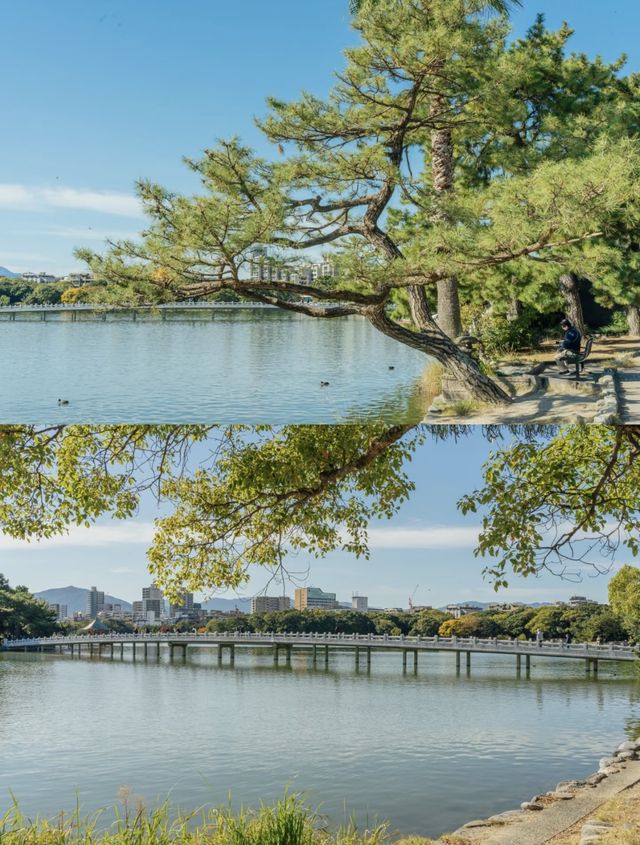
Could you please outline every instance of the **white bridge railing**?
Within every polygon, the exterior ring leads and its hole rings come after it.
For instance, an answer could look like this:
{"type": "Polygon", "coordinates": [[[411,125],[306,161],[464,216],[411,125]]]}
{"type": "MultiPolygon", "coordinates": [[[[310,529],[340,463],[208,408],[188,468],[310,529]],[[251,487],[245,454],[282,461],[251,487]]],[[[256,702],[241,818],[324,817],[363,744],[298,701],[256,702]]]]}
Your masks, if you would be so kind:
{"type": "Polygon", "coordinates": [[[371,634],[291,633],[260,633],[234,632],[230,633],[156,633],[56,636],[45,638],[29,638],[4,641],[3,648],[7,650],[26,648],[90,644],[129,643],[156,643],[201,645],[223,643],[254,645],[284,644],[349,646],[354,645],[376,648],[405,649],[432,651],[443,650],[514,654],[601,659],[629,661],[638,659],[631,645],[620,643],[569,643],[555,640],[533,641],[470,637],[435,637],[376,635],[371,634]]]}

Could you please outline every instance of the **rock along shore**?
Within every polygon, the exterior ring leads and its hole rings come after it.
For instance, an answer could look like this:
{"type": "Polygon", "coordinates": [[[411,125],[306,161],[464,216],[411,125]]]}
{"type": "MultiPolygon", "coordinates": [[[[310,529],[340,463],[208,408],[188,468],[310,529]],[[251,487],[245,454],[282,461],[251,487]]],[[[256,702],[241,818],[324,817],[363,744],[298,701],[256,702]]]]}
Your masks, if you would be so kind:
{"type": "MultiPolygon", "coordinates": [[[[636,740],[622,742],[611,756],[602,758],[597,771],[585,779],[562,781],[551,791],[533,797],[518,808],[481,820],[470,821],[438,842],[443,844],[453,841],[459,845],[543,845],[584,819],[579,839],[580,845],[598,845],[603,836],[611,831],[611,824],[590,817],[602,804],[640,782],[640,736],[636,740]]],[[[640,829],[637,839],[640,843],[640,829]]]]}

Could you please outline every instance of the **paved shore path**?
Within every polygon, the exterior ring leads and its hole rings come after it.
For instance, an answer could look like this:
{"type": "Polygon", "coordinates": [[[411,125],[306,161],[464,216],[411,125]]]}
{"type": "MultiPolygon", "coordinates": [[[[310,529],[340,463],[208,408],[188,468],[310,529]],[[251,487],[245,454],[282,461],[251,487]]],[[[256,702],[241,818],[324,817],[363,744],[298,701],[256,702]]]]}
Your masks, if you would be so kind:
{"type": "Polygon", "coordinates": [[[477,845],[545,845],[582,820],[587,821],[602,804],[629,788],[640,782],[640,760],[625,763],[620,772],[611,775],[593,788],[582,788],[575,792],[573,800],[558,800],[541,811],[527,811],[510,824],[491,829],[487,827],[457,831],[461,842],[477,843],[477,845]]]}
{"type": "Polygon", "coordinates": [[[621,412],[622,422],[626,424],[640,424],[640,366],[628,369],[620,369],[618,372],[618,380],[621,403],[621,412]]]}

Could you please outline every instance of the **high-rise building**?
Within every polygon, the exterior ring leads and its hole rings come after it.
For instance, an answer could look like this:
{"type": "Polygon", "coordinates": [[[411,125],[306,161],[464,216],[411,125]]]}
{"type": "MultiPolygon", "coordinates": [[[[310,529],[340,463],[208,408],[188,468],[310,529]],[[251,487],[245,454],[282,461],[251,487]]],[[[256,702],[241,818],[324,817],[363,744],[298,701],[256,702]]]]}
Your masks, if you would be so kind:
{"type": "Polygon", "coordinates": [[[354,594],[352,597],[352,609],[361,612],[368,612],[368,597],[359,595],[360,594],[354,594]]]}
{"type": "Polygon", "coordinates": [[[68,606],[62,604],[49,602],[49,607],[55,611],[56,615],[56,620],[60,621],[68,618],[68,606]]]}
{"type": "Polygon", "coordinates": [[[170,606],[170,614],[171,618],[175,618],[176,616],[191,615],[194,610],[194,598],[193,593],[187,592],[182,594],[180,603],[176,604],[172,603],[170,606]]]}
{"type": "Polygon", "coordinates": [[[86,597],[85,608],[86,615],[92,618],[97,617],[99,613],[104,611],[105,600],[103,591],[98,591],[96,587],[92,586],[86,597]]]}
{"type": "Polygon", "coordinates": [[[315,587],[295,588],[295,607],[297,610],[312,609],[323,609],[330,610],[339,608],[335,593],[325,593],[322,589],[315,587]]]}
{"type": "Polygon", "coordinates": [[[257,596],[251,599],[251,614],[257,614],[289,610],[291,607],[291,599],[287,596],[280,596],[276,597],[266,596],[257,596]]]}
{"type": "Polygon", "coordinates": [[[162,592],[154,583],[149,586],[142,589],[142,612],[145,617],[152,613],[156,619],[163,615],[164,611],[164,597],[162,592]]]}

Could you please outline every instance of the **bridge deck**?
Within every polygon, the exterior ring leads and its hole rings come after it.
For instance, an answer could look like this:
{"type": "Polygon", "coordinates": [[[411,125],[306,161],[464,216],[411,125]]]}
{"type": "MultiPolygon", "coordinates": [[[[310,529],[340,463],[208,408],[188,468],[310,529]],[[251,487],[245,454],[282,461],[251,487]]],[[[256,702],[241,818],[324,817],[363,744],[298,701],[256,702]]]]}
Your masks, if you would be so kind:
{"type": "Polygon", "coordinates": [[[361,635],[311,634],[250,634],[238,632],[227,634],[124,634],[39,638],[4,641],[3,650],[45,650],[90,644],[96,645],[123,644],[166,645],[172,647],[208,646],[309,647],[318,646],[339,649],[401,650],[415,652],[443,651],[500,654],[527,656],[631,662],[637,660],[637,654],[627,645],[588,643],[567,643],[556,641],[542,641],[500,640],[496,638],[424,637],[361,635]]]}

